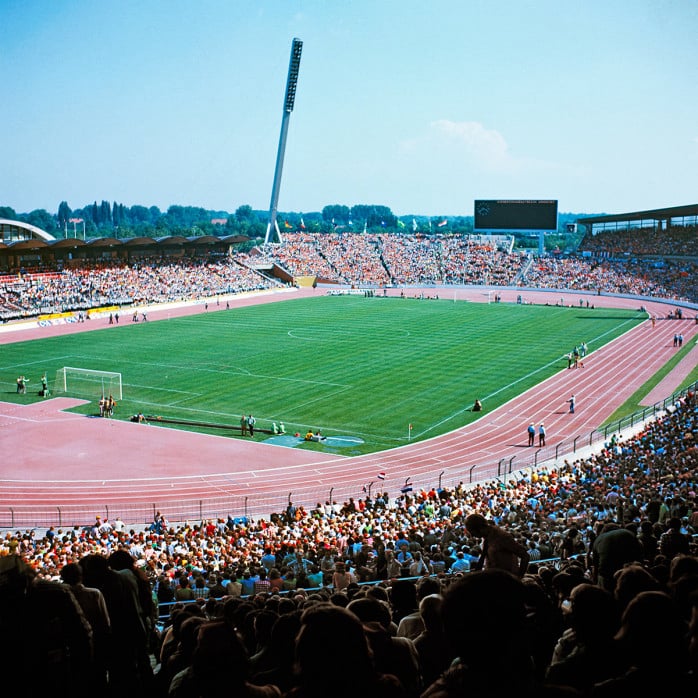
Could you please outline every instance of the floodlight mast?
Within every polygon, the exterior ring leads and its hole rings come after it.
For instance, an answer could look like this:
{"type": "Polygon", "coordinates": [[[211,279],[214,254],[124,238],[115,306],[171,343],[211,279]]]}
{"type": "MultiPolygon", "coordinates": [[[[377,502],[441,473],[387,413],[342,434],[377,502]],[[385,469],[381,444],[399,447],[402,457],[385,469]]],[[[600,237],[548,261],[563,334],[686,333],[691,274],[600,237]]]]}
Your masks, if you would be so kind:
{"type": "Polygon", "coordinates": [[[296,90],[303,42],[297,38],[293,38],[284,102],[282,123],[277,155],[274,179],[271,198],[269,219],[266,232],[265,243],[282,242],[277,220],[278,206],[278,200],[290,115],[294,107],[296,90]]]}

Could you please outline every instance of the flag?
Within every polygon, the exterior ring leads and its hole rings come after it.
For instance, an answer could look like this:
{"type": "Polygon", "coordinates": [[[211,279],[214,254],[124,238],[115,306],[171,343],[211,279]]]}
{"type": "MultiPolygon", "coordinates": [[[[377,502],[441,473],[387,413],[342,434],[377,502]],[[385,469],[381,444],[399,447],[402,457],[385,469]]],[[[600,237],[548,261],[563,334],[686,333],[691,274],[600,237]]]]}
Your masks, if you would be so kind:
{"type": "Polygon", "coordinates": [[[385,480],[386,476],[386,473],[384,472],[380,472],[379,474],[378,472],[377,478],[381,480],[385,480]]]}
{"type": "Polygon", "coordinates": [[[287,221],[289,220],[285,220],[284,222],[284,226],[287,230],[288,229],[292,228],[292,225],[287,221]]]}
{"type": "Polygon", "coordinates": [[[363,233],[366,234],[367,232],[367,221],[365,221],[364,230],[363,228],[363,233]]]}
{"type": "Polygon", "coordinates": [[[448,221],[447,219],[443,219],[442,221],[438,223],[438,227],[443,227],[447,225],[448,221]]]}
{"type": "Polygon", "coordinates": [[[305,231],[306,227],[304,223],[303,219],[301,216],[300,223],[300,228],[305,231]]]}
{"type": "Polygon", "coordinates": [[[412,431],[413,427],[413,426],[410,422],[409,427],[409,431],[412,431]]]}
{"type": "Polygon", "coordinates": [[[413,218],[412,224],[412,228],[415,233],[417,230],[417,224],[416,219],[413,218]]]}
{"type": "Polygon", "coordinates": [[[70,217],[69,222],[74,223],[83,223],[83,220],[85,219],[79,218],[71,218],[70,217]]]}
{"type": "Polygon", "coordinates": [[[404,222],[399,219],[397,221],[397,225],[398,227],[403,229],[406,227],[404,222]]]}
{"type": "Polygon", "coordinates": [[[400,489],[401,493],[407,493],[413,491],[413,487],[409,485],[405,485],[400,489]]]}

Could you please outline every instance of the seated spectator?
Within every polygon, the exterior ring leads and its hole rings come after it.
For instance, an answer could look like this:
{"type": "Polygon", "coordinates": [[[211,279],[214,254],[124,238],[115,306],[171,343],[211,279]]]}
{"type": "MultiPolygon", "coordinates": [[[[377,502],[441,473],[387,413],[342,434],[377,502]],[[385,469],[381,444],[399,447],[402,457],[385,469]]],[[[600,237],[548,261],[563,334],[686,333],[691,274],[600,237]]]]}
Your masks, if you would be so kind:
{"type": "Polygon", "coordinates": [[[370,645],[377,670],[383,673],[395,675],[409,695],[418,696],[422,686],[420,673],[418,656],[412,640],[406,637],[399,637],[391,635],[391,613],[388,603],[372,597],[364,596],[352,599],[346,609],[355,614],[363,624],[370,645]]]}
{"type": "Polygon", "coordinates": [[[641,593],[630,602],[622,616],[620,628],[616,636],[620,652],[625,653],[630,667],[627,671],[618,673],[615,677],[596,684],[591,691],[592,698],[600,698],[635,695],[695,695],[698,691],[698,677],[690,671],[687,623],[667,593],[659,591],[647,591],[641,593]]]}
{"type": "Polygon", "coordinates": [[[445,631],[456,662],[422,694],[423,698],[456,698],[466,695],[535,696],[534,667],[528,642],[524,585],[513,573],[495,568],[470,573],[458,579],[445,590],[442,611],[445,631]]]}
{"type": "Polygon", "coordinates": [[[272,684],[254,685],[249,682],[249,659],[245,648],[238,635],[222,621],[208,621],[199,628],[196,645],[190,666],[174,675],[167,695],[171,698],[211,698],[218,696],[234,695],[243,698],[278,698],[282,695],[280,689],[272,684]]]}
{"type": "Polygon", "coordinates": [[[570,609],[568,615],[569,628],[565,630],[558,643],[551,662],[545,675],[545,684],[570,687],[587,695],[594,684],[617,675],[626,666],[613,637],[619,628],[619,618],[616,605],[610,592],[590,583],[583,583],[575,586],[570,595],[570,609]]]}
{"type": "Polygon", "coordinates": [[[287,693],[285,698],[327,698],[329,693],[334,698],[408,698],[408,694],[395,676],[380,673],[373,663],[369,646],[363,627],[357,616],[346,609],[332,604],[318,603],[304,610],[301,619],[301,628],[296,638],[296,654],[298,669],[298,683],[287,693]],[[337,657],[341,657],[343,665],[349,669],[339,677],[337,673],[337,657]]]}

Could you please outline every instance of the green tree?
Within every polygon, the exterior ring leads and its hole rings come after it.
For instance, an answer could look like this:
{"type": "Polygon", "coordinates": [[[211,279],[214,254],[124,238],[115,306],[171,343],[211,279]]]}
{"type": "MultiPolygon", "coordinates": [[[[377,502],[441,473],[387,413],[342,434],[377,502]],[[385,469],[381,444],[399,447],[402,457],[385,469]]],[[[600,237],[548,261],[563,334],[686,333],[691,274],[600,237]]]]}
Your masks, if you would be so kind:
{"type": "Polygon", "coordinates": [[[63,201],[59,204],[57,216],[58,226],[63,229],[69,220],[72,216],[72,211],[70,207],[66,201],[63,201]]]}
{"type": "Polygon", "coordinates": [[[329,205],[324,207],[322,211],[322,220],[326,223],[331,223],[333,220],[335,224],[347,224],[350,219],[350,211],[349,207],[342,205],[337,204],[333,205],[329,205]]]}
{"type": "Polygon", "coordinates": [[[246,221],[251,222],[255,217],[251,206],[247,205],[241,205],[236,209],[235,214],[235,219],[240,222],[246,221]]]}
{"type": "Polygon", "coordinates": [[[24,222],[37,227],[52,235],[57,232],[57,222],[54,216],[44,209],[37,209],[27,214],[22,215],[20,219],[24,222]]]}
{"type": "Polygon", "coordinates": [[[111,207],[108,201],[102,200],[100,207],[100,220],[103,225],[111,226],[112,222],[112,218],[111,207]]]}
{"type": "Polygon", "coordinates": [[[139,223],[150,222],[151,220],[151,213],[149,209],[144,206],[139,205],[135,205],[130,207],[130,214],[129,218],[131,223],[135,225],[139,223]]]}

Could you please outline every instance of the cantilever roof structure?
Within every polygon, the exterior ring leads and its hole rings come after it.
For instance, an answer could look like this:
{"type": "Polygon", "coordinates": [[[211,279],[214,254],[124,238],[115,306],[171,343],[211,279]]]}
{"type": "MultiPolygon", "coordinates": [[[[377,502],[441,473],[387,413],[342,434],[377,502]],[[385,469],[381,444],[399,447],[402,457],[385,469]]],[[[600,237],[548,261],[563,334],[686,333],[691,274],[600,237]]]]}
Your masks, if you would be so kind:
{"type": "Polygon", "coordinates": [[[54,236],[37,227],[30,224],[14,220],[0,218],[0,241],[7,244],[23,241],[34,240],[41,240],[48,243],[57,240],[54,236]]]}
{"type": "Polygon", "coordinates": [[[698,225],[698,204],[680,206],[626,213],[584,217],[580,218],[576,221],[579,225],[583,225],[593,234],[607,230],[613,230],[643,227],[647,227],[650,222],[656,229],[662,229],[671,224],[688,225],[698,225]]]}
{"type": "Polygon", "coordinates": [[[15,256],[18,265],[28,253],[34,258],[47,252],[54,259],[76,254],[81,258],[87,258],[95,254],[100,255],[107,250],[115,252],[122,250],[121,256],[128,256],[130,251],[151,250],[155,253],[176,247],[196,252],[205,249],[223,252],[232,245],[240,244],[250,239],[245,235],[229,235],[220,237],[211,235],[186,237],[178,235],[155,238],[146,236],[126,238],[103,237],[86,240],[75,237],[58,238],[33,225],[19,221],[0,218],[0,248],[3,258],[15,256]],[[52,255],[54,250],[59,254],[52,255]]]}

